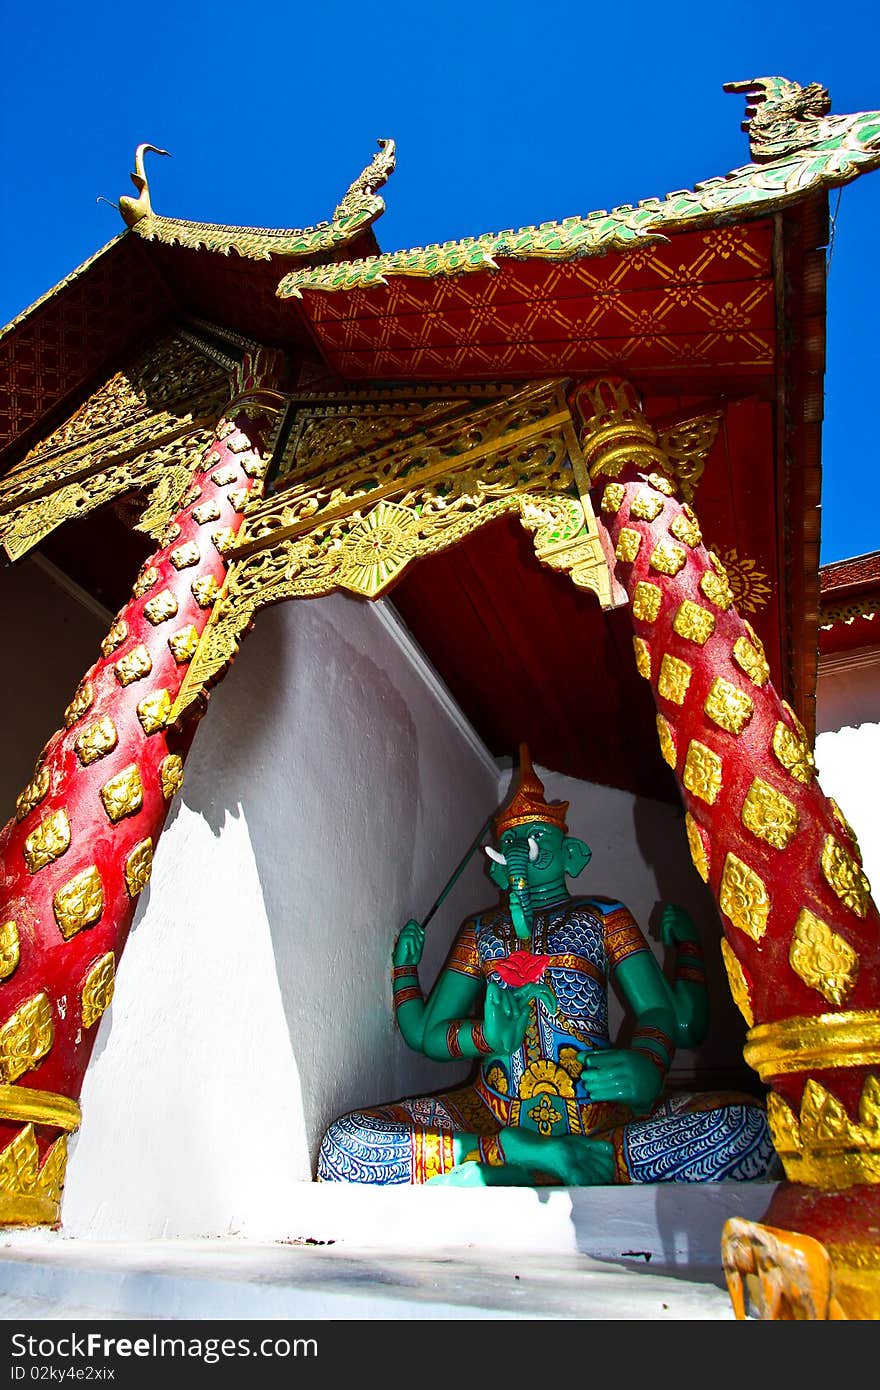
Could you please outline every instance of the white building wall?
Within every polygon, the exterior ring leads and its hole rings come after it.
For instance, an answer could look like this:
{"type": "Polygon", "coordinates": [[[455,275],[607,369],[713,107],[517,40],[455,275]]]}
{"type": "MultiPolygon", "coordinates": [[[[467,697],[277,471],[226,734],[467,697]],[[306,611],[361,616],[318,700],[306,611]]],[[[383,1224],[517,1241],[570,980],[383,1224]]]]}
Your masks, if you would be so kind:
{"type": "MultiPolygon", "coordinates": [[[[230,674],[216,691],[187,761],[186,781],[159,846],[154,871],[118,971],[116,997],[103,1020],[82,1097],[84,1124],[72,1147],[64,1207],[65,1230],[94,1236],[287,1235],[301,1217],[297,1185],[310,1181],[319,1137],[331,1119],[348,1109],[454,1083],[466,1074],[463,1064],[442,1066],[409,1051],[394,1030],[389,956],[395,934],[410,915],[424,915],[497,800],[497,769],[387,613],[377,606],[336,597],[276,607],[261,614],[230,674]]],[[[432,980],[460,917],[487,891],[482,864],[475,858],[429,926],[425,979],[432,980]]]]}
{"type": "Polygon", "coordinates": [[[819,781],[824,792],[835,799],[857,836],[867,876],[874,889],[880,891],[880,818],[877,811],[878,791],[880,784],[880,648],[872,647],[833,655],[820,660],[817,690],[817,735],[815,751],[819,781]]]}

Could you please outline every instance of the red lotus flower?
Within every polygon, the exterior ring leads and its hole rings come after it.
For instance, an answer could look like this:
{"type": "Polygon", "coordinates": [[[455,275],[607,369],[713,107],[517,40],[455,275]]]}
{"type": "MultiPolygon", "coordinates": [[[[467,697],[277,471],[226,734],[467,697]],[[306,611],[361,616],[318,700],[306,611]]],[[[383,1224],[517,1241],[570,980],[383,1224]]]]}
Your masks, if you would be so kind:
{"type": "Polygon", "coordinates": [[[506,985],[518,987],[539,982],[552,958],[548,955],[537,955],[527,950],[519,949],[505,959],[493,962],[494,969],[506,985]]]}

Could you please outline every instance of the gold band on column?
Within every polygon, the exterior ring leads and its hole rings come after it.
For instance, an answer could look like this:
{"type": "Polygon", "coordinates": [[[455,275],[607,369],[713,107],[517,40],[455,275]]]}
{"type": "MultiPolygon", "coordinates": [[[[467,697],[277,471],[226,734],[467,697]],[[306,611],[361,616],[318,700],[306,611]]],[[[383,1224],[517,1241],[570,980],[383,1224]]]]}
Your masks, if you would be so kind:
{"type": "Polygon", "coordinates": [[[880,1063],[880,1011],[849,1011],[806,1017],[794,1017],[753,1027],[748,1033],[743,1055],[747,1063],[766,1081],[773,1076],[820,1069],[875,1065],[880,1063]]]}
{"type": "Polygon", "coordinates": [[[0,1085],[0,1119],[26,1123],[51,1125],[69,1132],[77,1129],[81,1123],[81,1111],[77,1102],[63,1095],[14,1085],[0,1085]]]}

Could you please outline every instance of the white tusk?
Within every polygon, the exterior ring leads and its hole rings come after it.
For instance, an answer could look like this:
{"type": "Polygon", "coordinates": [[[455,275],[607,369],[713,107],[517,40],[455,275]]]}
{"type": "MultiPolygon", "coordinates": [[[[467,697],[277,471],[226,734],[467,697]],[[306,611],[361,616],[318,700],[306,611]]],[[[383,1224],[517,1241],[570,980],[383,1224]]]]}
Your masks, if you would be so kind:
{"type": "Polygon", "coordinates": [[[534,837],[528,837],[529,853],[529,858],[532,863],[537,860],[539,852],[537,843],[534,837]]]}
{"type": "Polygon", "coordinates": [[[507,862],[505,856],[495,850],[490,846],[484,846],[486,854],[496,863],[506,866],[507,862]]]}

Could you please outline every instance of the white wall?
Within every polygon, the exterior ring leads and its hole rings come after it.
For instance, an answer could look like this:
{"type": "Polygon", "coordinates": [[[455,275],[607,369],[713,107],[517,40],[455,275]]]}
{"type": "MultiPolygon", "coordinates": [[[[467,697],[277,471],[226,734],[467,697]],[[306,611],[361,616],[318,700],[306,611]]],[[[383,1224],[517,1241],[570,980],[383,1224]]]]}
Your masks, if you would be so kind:
{"type": "Polygon", "coordinates": [[[880,647],[837,654],[820,660],[817,690],[817,735],[815,751],[819,781],[825,793],[834,798],[857,835],[867,876],[874,889],[880,891],[880,821],[877,814],[878,787],[880,783],[880,647]]]}
{"type": "MultiPolygon", "coordinates": [[[[82,1097],[84,1124],[73,1142],[64,1205],[65,1231],[102,1237],[242,1233],[275,1237],[294,1221],[295,1185],[311,1178],[316,1147],[329,1120],[352,1108],[452,1084],[466,1074],[463,1064],[441,1066],[408,1051],[393,1027],[389,956],[395,933],[410,915],[423,916],[497,800],[497,769],[381,609],[342,596],[276,607],[261,614],[230,674],[215,692],[187,762],[185,784],[164,836],[118,972],[116,996],[103,1020],[82,1097]]],[[[424,971],[429,986],[461,918],[493,892],[477,859],[432,920],[424,971]]]]}

